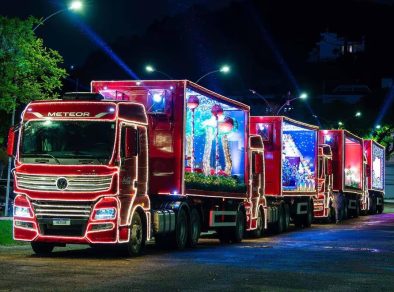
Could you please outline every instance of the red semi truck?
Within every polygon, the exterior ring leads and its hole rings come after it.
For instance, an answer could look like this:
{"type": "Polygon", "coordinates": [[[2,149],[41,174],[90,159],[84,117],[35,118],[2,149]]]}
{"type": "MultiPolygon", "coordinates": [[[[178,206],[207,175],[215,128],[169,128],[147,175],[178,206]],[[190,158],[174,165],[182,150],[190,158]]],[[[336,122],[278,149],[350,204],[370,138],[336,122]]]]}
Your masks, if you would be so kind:
{"type": "Polygon", "coordinates": [[[262,138],[264,145],[265,171],[265,193],[267,204],[267,221],[278,231],[286,230],[291,220],[297,226],[302,226],[309,227],[313,219],[313,198],[317,196],[318,134],[318,127],[293,120],[286,117],[278,116],[252,116],[250,122],[250,130],[251,134],[258,135],[262,138]]]}
{"type": "Polygon", "coordinates": [[[385,178],[385,147],[372,140],[364,140],[364,150],[366,158],[366,189],[367,207],[369,212],[373,214],[378,213],[382,213],[384,209],[385,178]]]}
{"type": "MultiPolygon", "coordinates": [[[[59,100],[31,102],[25,109],[19,127],[10,131],[8,153],[15,156],[14,189],[16,196],[14,206],[14,239],[29,241],[35,253],[50,253],[55,246],[75,243],[95,245],[100,244],[115,244],[121,246],[128,255],[139,254],[146,241],[153,237],[158,244],[170,244],[177,248],[196,245],[201,231],[216,230],[221,241],[241,242],[245,230],[252,231],[259,236],[267,225],[267,204],[264,194],[264,170],[263,143],[259,136],[249,134],[249,107],[188,81],[176,81],[93,81],[91,93],[70,93],[59,100]]],[[[309,200],[296,197],[301,191],[297,189],[284,206],[297,206],[297,213],[301,212],[309,225],[309,200]]],[[[308,185],[303,187],[302,191],[315,192],[312,177],[308,185]]],[[[280,137],[274,146],[276,158],[280,160],[280,137]]],[[[279,183],[277,195],[288,195],[279,183]]],[[[301,163],[293,156],[291,163],[301,163]]],[[[314,135],[317,129],[311,128],[314,135]]],[[[273,166],[269,161],[270,172],[273,166]]]]}
{"type": "Polygon", "coordinates": [[[335,216],[332,204],[334,193],[343,193],[342,214],[342,218],[346,218],[349,216],[353,216],[357,217],[362,211],[366,211],[368,206],[365,194],[365,181],[366,161],[364,155],[364,150],[363,139],[345,130],[319,130],[319,145],[323,149],[321,158],[322,164],[321,181],[325,181],[326,187],[322,188],[314,202],[314,212],[316,218],[324,218],[329,219],[335,216]]]}

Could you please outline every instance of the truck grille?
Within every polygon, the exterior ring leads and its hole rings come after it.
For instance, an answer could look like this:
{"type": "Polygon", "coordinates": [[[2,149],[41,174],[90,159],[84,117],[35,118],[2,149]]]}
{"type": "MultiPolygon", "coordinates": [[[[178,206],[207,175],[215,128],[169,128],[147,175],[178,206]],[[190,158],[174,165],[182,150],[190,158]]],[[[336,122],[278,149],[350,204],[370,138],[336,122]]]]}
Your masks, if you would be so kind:
{"type": "Polygon", "coordinates": [[[83,236],[85,232],[88,220],[90,216],[93,202],[60,201],[32,201],[32,205],[37,218],[37,220],[40,230],[40,234],[54,236],[83,236]],[[70,225],[58,226],[53,223],[60,218],[69,220],[70,225]]]}
{"type": "Polygon", "coordinates": [[[77,192],[89,192],[104,191],[109,190],[112,180],[112,175],[106,176],[46,176],[38,175],[16,174],[17,186],[22,189],[42,191],[54,191],[77,192]],[[67,186],[63,189],[58,187],[58,180],[62,178],[67,179],[67,186]]]}
{"type": "Polygon", "coordinates": [[[63,201],[33,201],[32,203],[34,211],[38,219],[41,218],[53,217],[54,218],[66,217],[75,218],[81,218],[79,219],[89,218],[91,212],[92,206],[90,202],[77,202],[71,201],[73,202],[63,201]]]}

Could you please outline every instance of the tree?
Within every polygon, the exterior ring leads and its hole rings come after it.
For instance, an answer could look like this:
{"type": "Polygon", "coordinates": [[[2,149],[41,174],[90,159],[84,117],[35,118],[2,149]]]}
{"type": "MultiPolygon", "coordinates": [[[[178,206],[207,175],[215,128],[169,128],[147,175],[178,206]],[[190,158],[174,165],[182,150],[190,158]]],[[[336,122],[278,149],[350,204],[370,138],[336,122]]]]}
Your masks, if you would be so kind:
{"type": "MultiPolygon", "coordinates": [[[[57,97],[57,93],[62,85],[62,80],[67,74],[65,70],[59,66],[64,60],[57,51],[44,47],[42,39],[37,38],[32,28],[40,21],[32,17],[25,20],[0,16],[0,116],[2,121],[5,120],[7,115],[20,105],[38,99],[51,99],[57,97]]],[[[8,127],[8,123],[2,123],[0,130],[0,137],[4,137],[5,131],[4,127],[8,127]]]]}
{"type": "Polygon", "coordinates": [[[386,147],[386,160],[390,160],[391,157],[394,156],[394,125],[386,125],[384,126],[383,126],[379,129],[377,129],[371,134],[364,138],[368,139],[371,139],[386,147]]]}

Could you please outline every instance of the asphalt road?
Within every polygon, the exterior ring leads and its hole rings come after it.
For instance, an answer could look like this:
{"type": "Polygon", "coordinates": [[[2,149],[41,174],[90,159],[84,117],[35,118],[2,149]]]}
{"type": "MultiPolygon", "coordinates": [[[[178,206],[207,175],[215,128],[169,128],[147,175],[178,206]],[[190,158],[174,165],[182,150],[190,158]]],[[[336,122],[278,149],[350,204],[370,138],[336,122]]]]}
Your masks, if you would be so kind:
{"type": "Polygon", "coordinates": [[[51,257],[38,257],[32,254],[29,246],[9,247],[0,247],[0,290],[107,290],[148,290],[152,291],[175,290],[218,290],[237,291],[241,289],[251,291],[272,290],[277,291],[300,290],[315,290],[350,291],[358,290],[373,291],[379,290],[394,291],[394,208],[385,208],[388,213],[352,219],[338,225],[316,225],[310,229],[298,230],[275,236],[267,236],[258,240],[249,239],[240,244],[221,245],[216,239],[203,238],[196,249],[181,252],[161,250],[152,245],[148,246],[144,255],[137,258],[123,258],[107,252],[100,252],[84,246],[74,246],[63,248],[56,248],[51,257]]]}

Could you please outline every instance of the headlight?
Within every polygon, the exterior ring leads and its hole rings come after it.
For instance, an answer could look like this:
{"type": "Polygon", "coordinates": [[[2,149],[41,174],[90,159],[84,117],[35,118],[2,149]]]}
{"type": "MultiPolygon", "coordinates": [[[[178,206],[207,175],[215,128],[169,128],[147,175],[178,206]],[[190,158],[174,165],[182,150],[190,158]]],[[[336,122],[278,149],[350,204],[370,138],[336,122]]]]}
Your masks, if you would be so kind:
{"type": "Polygon", "coordinates": [[[94,219],[97,220],[103,220],[114,219],[116,214],[116,210],[113,208],[103,208],[105,209],[100,209],[96,211],[94,219]]]}
{"type": "Polygon", "coordinates": [[[24,207],[16,206],[14,208],[14,216],[17,217],[23,217],[28,218],[32,217],[30,213],[30,211],[28,207],[24,207]]]}

